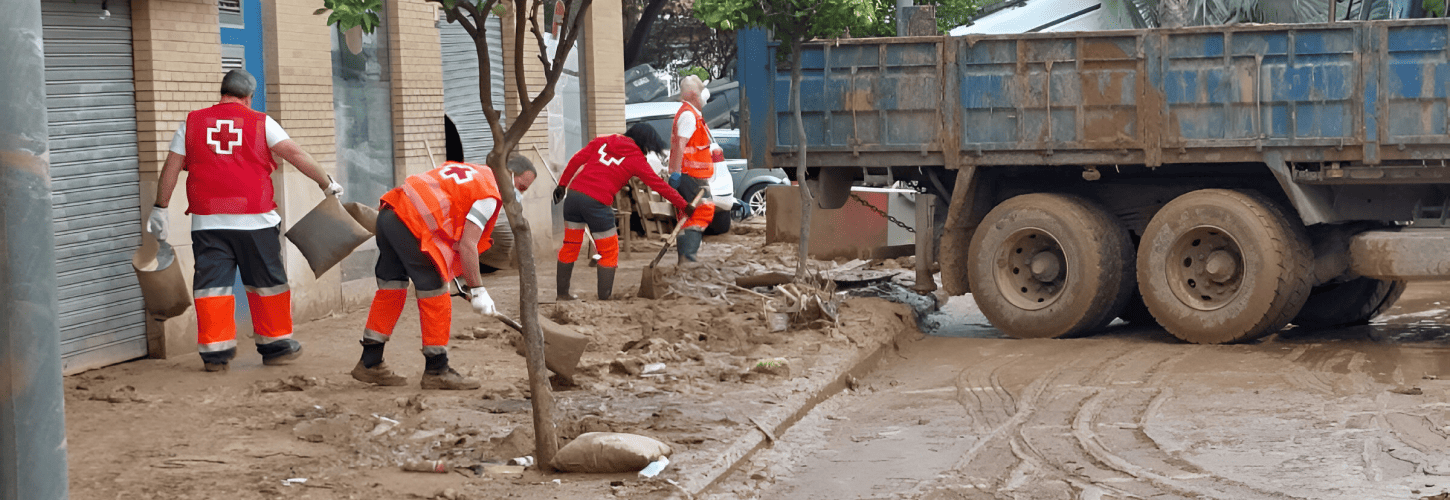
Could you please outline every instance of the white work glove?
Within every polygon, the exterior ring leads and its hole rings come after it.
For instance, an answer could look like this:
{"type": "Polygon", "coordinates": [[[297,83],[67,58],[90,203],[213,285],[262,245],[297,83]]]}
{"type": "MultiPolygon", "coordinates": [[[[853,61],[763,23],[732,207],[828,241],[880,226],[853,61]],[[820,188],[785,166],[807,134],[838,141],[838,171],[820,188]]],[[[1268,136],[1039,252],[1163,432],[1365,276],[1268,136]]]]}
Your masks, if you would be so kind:
{"type": "Polygon", "coordinates": [[[169,210],[166,208],[153,206],[146,224],[146,232],[153,234],[158,241],[166,241],[168,234],[168,228],[169,210]]]}
{"type": "Polygon", "coordinates": [[[478,287],[469,289],[471,296],[471,302],[474,309],[479,313],[486,316],[495,316],[497,312],[494,302],[483,287],[478,287]]]}
{"type": "Polygon", "coordinates": [[[344,192],[343,186],[336,182],[329,176],[329,185],[323,190],[326,196],[340,197],[344,192]]]}

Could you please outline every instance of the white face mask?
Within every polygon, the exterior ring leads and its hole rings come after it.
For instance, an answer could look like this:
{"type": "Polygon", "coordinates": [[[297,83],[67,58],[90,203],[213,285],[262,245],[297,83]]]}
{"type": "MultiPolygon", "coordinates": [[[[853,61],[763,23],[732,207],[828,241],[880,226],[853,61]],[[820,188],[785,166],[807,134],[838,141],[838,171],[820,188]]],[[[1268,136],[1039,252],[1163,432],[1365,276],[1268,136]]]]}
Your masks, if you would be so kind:
{"type": "Polygon", "coordinates": [[[708,103],[711,96],[710,90],[708,89],[703,89],[700,93],[700,102],[704,103],[708,103]]]}
{"type": "Polygon", "coordinates": [[[517,188],[514,189],[515,193],[515,199],[518,200],[522,200],[524,196],[523,192],[518,190],[517,188]]]}

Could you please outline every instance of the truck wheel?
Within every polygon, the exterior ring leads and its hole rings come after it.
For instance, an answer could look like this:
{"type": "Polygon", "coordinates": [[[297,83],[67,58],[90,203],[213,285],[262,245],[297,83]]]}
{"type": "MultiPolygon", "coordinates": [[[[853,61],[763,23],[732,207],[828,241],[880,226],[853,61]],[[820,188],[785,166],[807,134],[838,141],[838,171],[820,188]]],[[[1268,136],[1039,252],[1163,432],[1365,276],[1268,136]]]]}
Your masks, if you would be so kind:
{"type": "Polygon", "coordinates": [[[975,230],[967,259],[969,285],[980,308],[994,326],[1010,336],[1018,338],[1056,338],[1085,335],[1104,326],[1120,313],[1134,285],[1132,245],[1127,232],[1108,212],[1095,203],[1079,197],[1059,194],[1034,193],[1013,197],[995,207],[975,230]]]}
{"type": "Polygon", "coordinates": [[[1299,327],[1308,328],[1324,328],[1338,326],[1367,324],[1372,318],[1388,310],[1404,291],[1407,282],[1400,280],[1381,280],[1363,277],[1345,282],[1327,284],[1313,289],[1307,302],[1292,322],[1299,327]]]}
{"type": "Polygon", "coordinates": [[[1312,253],[1303,225],[1270,199],[1256,193],[1218,189],[1205,189],[1184,194],[1169,202],[1150,219],[1139,247],[1137,270],[1140,291],[1150,312],[1168,332],[1189,343],[1216,344],[1251,340],[1282,329],[1302,308],[1309,296],[1312,253]]]}

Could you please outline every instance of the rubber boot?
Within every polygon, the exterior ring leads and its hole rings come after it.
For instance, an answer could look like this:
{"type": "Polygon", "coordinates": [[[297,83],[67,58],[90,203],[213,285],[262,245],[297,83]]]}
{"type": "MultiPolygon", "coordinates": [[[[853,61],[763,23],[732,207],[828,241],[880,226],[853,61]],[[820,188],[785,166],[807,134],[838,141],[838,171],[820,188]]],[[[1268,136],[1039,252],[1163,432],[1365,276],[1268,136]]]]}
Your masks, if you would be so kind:
{"type": "Polygon", "coordinates": [[[464,377],[448,365],[447,353],[425,357],[425,370],[420,384],[422,389],[429,390],[473,390],[481,387],[481,383],[474,379],[464,377]]]}
{"type": "Polygon", "coordinates": [[[569,301],[576,300],[576,297],[569,293],[570,285],[574,263],[569,263],[557,262],[556,287],[556,301],[569,301]]]}
{"type": "Polygon", "coordinates": [[[609,300],[612,293],[614,279],[617,268],[611,267],[598,267],[597,283],[598,297],[601,301],[609,300]]]}
{"type": "Polygon", "coordinates": [[[257,351],[263,356],[263,365],[284,365],[300,357],[302,350],[302,345],[298,341],[291,339],[283,339],[271,343],[257,345],[257,351]]]}
{"type": "Polygon", "coordinates": [[[395,374],[383,361],[384,343],[364,339],[361,343],[363,347],[363,353],[358,363],[350,373],[355,380],[380,386],[401,386],[406,384],[406,378],[395,374]]]}
{"type": "Polygon", "coordinates": [[[229,361],[235,357],[237,350],[233,347],[222,351],[212,352],[204,352],[200,354],[204,364],[204,370],[207,372],[225,372],[229,370],[229,361]]]}
{"type": "Polygon", "coordinates": [[[677,236],[676,242],[680,259],[692,262],[697,261],[696,256],[702,242],[703,236],[703,232],[694,230],[683,230],[677,236]]]}

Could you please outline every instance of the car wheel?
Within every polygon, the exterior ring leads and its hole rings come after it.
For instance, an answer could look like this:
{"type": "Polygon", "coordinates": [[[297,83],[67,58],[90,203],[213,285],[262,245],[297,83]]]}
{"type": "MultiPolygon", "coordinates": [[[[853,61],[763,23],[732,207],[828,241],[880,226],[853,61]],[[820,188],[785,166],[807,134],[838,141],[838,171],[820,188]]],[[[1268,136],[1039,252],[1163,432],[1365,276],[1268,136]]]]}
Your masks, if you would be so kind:
{"type": "Polygon", "coordinates": [[[742,197],[743,214],[743,218],[766,215],[766,197],[764,192],[765,188],[772,184],[758,184],[746,190],[742,197]]]}

